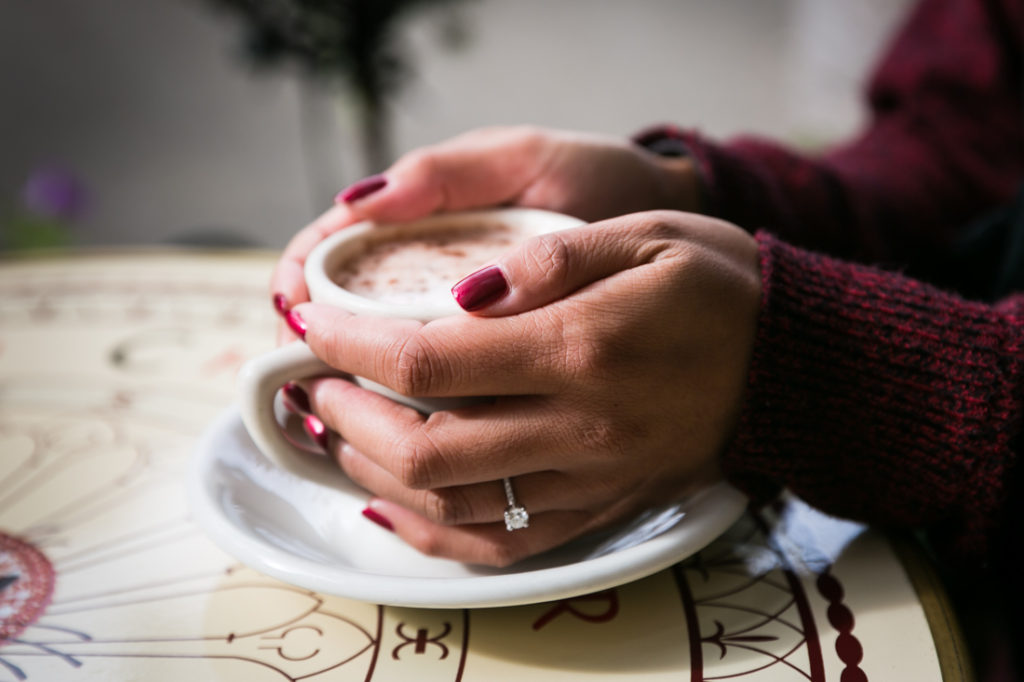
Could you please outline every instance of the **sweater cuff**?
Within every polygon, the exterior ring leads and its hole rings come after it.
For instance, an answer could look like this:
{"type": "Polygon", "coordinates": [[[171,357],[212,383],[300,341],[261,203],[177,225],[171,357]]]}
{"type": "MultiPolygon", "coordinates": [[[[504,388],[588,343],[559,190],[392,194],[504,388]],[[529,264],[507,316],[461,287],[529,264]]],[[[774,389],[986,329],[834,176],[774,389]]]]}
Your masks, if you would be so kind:
{"type": "Polygon", "coordinates": [[[794,248],[765,233],[758,233],[762,273],[763,297],[745,404],[735,439],[723,462],[727,475],[755,498],[781,484],[824,512],[880,525],[941,528],[957,553],[982,554],[996,514],[1003,504],[1021,410],[1019,387],[1022,362],[1018,346],[1021,330],[1021,315],[964,300],[911,279],[794,248]]]}
{"type": "MultiPolygon", "coordinates": [[[[761,195],[772,183],[765,183],[759,176],[756,159],[745,159],[738,157],[726,146],[714,142],[695,129],[687,129],[671,124],[659,124],[640,131],[632,137],[633,142],[657,154],[665,156],[688,156],[695,161],[700,183],[701,213],[733,222],[750,231],[758,228],[759,209],[766,205],[766,199],[761,195]],[[752,210],[744,209],[749,204],[752,210]]],[[[779,203],[773,200],[770,205],[774,206],[779,203]]]]}

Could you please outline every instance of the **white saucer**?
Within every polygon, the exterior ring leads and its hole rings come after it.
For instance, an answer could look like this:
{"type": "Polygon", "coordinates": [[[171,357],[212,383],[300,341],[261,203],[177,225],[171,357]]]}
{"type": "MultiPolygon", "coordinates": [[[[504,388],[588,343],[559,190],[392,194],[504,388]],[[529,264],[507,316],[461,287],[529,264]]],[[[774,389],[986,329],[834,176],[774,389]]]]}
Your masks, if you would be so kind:
{"type": "Polygon", "coordinates": [[[650,575],[700,550],[734,523],[745,510],[747,497],[723,483],[672,507],[645,514],[643,518],[602,537],[578,541],[504,569],[490,569],[425,556],[360,515],[370,495],[345,479],[325,484],[300,479],[270,464],[254,447],[236,410],[232,408],[211,425],[200,441],[189,475],[189,496],[195,519],[225,551],[262,573],[317,592],[381,604],[429,608],[496,607],[556,600],[605,589],[650,575]]]}

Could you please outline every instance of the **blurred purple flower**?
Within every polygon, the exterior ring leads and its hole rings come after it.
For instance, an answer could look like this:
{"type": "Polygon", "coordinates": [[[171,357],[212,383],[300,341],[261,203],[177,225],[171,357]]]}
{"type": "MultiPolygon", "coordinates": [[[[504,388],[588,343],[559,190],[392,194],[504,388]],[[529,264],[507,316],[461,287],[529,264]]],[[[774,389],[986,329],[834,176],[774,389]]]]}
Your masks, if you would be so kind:
{"type": "Polygon", "coordinates": [[[81,215],[86,207],[88,198],[85,188],[75,175],[66,170],[56,167],[42,167],[32,172],[23,187],[22,199],[26,208],[33,213],[50,218],[69,221],[81,215]]]}

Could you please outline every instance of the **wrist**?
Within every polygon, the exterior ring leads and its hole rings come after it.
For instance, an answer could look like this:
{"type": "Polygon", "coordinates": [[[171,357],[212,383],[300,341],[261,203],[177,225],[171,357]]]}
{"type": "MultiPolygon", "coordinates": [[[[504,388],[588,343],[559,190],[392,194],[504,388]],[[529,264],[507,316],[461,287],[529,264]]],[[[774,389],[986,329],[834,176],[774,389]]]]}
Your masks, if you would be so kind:
{"type": "Polygon", "coordinates": [[[659,157],[654,162],[659,168],[661,177],[663,181],[663,191],[666,197],[669,208],[694,213],[704,213],[704,202],[702,198],[701,185],[697,164],[692,157],[659,157]]]}
{"type": "Polygon", "coordinates": [[[706,206],[703,177],[698,161],[686,139],[685,133],[674,126],[664,125],[647,129],[633,136],[631,140],[634,144],[650,154],[652,162],[659,168],[664,193],[668,201],[667,208],[692,212],[706,213],[706,206]]]}

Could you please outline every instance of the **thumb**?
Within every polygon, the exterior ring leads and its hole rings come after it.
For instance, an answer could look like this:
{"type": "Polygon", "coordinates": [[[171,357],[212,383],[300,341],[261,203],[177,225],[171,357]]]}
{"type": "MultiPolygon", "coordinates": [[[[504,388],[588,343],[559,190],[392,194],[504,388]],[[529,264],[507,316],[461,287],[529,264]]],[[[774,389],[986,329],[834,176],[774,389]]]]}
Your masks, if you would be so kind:
{"type": "Polygon", "coordinates": [[[535,309],[562,298],[594,282],[649,261],[659,249],[641,236],[648,231],[634,229],[630,215],[533,237],[508,252],[495,262],[476,271],[459,281],[451,290],[455,300],[466,311],[483,316],[507,316],[535,309]]]}

